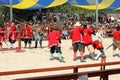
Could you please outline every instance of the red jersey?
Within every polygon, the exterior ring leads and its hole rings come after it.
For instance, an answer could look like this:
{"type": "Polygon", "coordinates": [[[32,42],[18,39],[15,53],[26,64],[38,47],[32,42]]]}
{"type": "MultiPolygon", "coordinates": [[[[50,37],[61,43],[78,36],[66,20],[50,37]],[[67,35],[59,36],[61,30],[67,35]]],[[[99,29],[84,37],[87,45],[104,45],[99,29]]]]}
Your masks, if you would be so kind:
{"type": "Polygon", "coordinates": [[[120,31],[116,30],[113,32],[113,39],[119,41],[120,41],[120,31]]]}
{"type": "MultiPolygon", "coordinates": [[[[0,33],[0,42],[3,42],[5,40],[5,36],[4,33],[0,33]]],[[[3,31],[2,27],[1,29],[0,27],[0,31],[3,31]]]]}
{"type": "Polygon", "coordinates": [[[85,45],[92,43],[92,38],[91,34],[93,33],[93,29],[91,28],[87,28],[85,29],[84,30],[84,36],[83,37],[85,45]]]}
{"type": "Polygon", "coordinates": [[[22,34],[24,38],[32,38],[33,36],[33,30],[31,26],[23,26],[22,29],[22,34]]]}
{"type": "Polygon", "coordinates": [[[60,41],[60,35],[58,31],[53,30],[53,31],[48,34],[48,47],[51,47],[55,45],[58,46],[60,46],[59,39],[60,41]]]}
{"type": "Polygon", "coordinates": [[[17,32],[15,32],[17,29],[15,25],[11,25],[9,29],[10,30],[9,34],[9,38],[12,38],[10,39],[15,40],[17,36],[17,32]]]}
{"type": "Polygon", "coordinates": [[[97,40],[92,43],[94,48],[97,49],[104,49],[104,48],[101,42],[97,40]]]}
{"type": "Polygon", "coordinates": [[[83,28],[81,26],[77,26],[71,30],[70,34],[72,37],[72,43],[81,42],[83,43],[83,37],[82,32],[83,34],[83,28]]]}

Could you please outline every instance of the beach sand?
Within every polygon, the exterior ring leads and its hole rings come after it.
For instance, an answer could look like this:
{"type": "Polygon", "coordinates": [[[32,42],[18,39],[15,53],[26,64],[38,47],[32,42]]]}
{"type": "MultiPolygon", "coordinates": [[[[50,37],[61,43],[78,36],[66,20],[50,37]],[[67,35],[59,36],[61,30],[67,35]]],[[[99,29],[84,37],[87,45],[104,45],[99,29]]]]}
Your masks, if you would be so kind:
{"type": "MultiPolygon", "coordinates": [[[[62,55],[64,59],[65,62],[60,62],[56,59],[55,59],[51,61],[49,59],[49,48],[47,47],[48,43],[47,40],[43,41],[43,48],[40,48],[38,45],[38,48],[31,48],[33,49],[25,48],[27,49],[23,48],[24,47],[24,43],[22,42],[22,50],[26,50],[23,52],[16,52],[16,50],[8,51],[0,51],[0,72],[9,71],[23,70],[30,69],[35,69],[46,68],[55,67],[68,66],[72,66],[86,64],[100,63],[100,58],[98,61],[94,61],[89,58],[86,58],[86,62],[80,62],[79,58],[77,61],[73,61],[73,50],[69,48],[72,46],[71,41],[71,39],[67,39],[69,40],[62,40],[61,47],[62,51],[62,55]]],[[[33,77],[38,76],[42,76],[47,75],[58,74],[71,73],[74,71],[70,70],[64,70],[60,71],[49,72],[35,73],[24,74],[14,75],[10,75],[0,76],[0,80],[9,80],[21,78],[33,77]]],[[[105,51],[106,55],[106,62],[119,61],[120,61],[120,57],[113,57],[112,54],[112,47],[109,48],[109,49],[105,51]]],[[[105,48],[112,44],[112,38],[104,38],[103,43],[103,44],[105,48]]],[[[118,75],[110,75],[109,80],[120,80],[120,74],[116,74],[118,75]]],[[[88,70],[98,70],[101,68],[99,67],[97,68],[83,68],[79,70],[80,72],[88,70]]],[[[119,68],[120,66],[120,65],[116,65],[107,67],[105,68],[119,68]]],[[[90,78],[88,79],[90,80],[99,80],[99,77],[94,77],[90,78]]],[[[84,55],[88,55],[88,52],[86,48],[86,51],[84,55]]],[[[32,47],[34,47],[34,40],[32,43],[32,47]]],[[[55,55],[53,56],[57,58],[57,54],[53,54],[55,55]]],[[[2,47],[8,47],[4,44],[3,44],[4,46],[2,47]]],[[[79,56],[79,51],[77,54],[78,58],[79,56]]],[[[18,45],[17,41],[16,44],[17,45],[18,45]]],[[[100,52],[98,51],[96,50],[96,52],[100,52]]]]}

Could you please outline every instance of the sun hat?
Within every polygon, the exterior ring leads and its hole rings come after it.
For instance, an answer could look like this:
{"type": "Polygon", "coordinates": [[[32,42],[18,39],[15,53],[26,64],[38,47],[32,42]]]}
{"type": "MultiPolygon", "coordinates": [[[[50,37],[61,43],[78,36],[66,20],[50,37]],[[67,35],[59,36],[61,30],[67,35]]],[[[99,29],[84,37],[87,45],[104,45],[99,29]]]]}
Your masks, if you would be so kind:
{"type": "Polygon", "coordinates": [[[77,26],[81,26],[80,22],[76,22],[74,25],[74,27],[77,26]]]}

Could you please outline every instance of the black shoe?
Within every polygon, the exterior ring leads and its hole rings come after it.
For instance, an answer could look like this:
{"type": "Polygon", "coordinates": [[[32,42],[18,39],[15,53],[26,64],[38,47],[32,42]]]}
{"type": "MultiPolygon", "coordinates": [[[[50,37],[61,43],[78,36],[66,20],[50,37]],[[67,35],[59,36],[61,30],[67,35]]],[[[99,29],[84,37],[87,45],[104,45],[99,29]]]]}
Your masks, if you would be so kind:
{"type": "Polygon", "coordinates": [[[80,62],[87,62],[83,59],[81,59],[80,62]]]}
{"type": "Polygon", "coordinates": [[[114,57],[117,55],[115,54],[111,55],[114,57]]]}
{"type": "Polygon", "coordinates": [[[63,62],[63,60],[58,60],[61,62],[63,62]]]}
{"type": "Polygon", "coordinates": [[[40,48],[45,48],[41,46],[40,46],[40,48]]]}
{"type": "Polygon", "coordinates": [[[116,56],[119,56],[119,54],[116,54],[116,56]]]}
{"type": "Polygon", "coordinates": [[[94,55],[91,54],[89,55],[92,60],[96,60],[95,59],[94,55]]]}
{"type": "Polygon", "coordinates": [[[59,59],[60,62],[64,62],[63,59],[59,59]]]}
{"type": "Polygon", "coordinates": [[[37,48],[37,46],[33,47],[36,48],[37,48]]]}
{"type": "Polygon", "coordinates": [[[120,57],[120,54],[118,54],[118,57],[120,57]]]}

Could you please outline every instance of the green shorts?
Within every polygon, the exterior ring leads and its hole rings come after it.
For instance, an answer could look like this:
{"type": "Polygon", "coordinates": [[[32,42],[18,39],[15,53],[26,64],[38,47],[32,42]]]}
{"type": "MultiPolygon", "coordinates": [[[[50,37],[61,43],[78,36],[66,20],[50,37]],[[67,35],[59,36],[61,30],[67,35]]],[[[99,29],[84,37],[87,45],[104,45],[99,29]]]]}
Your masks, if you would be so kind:
{"type": "Polygon", "coordinates": [[[83,43],[79,42],[75,42],[77,43],[73,43],[73,49],[76,53],[77,50],[85,52],[84,51],[85,47],[83,43]]]}

